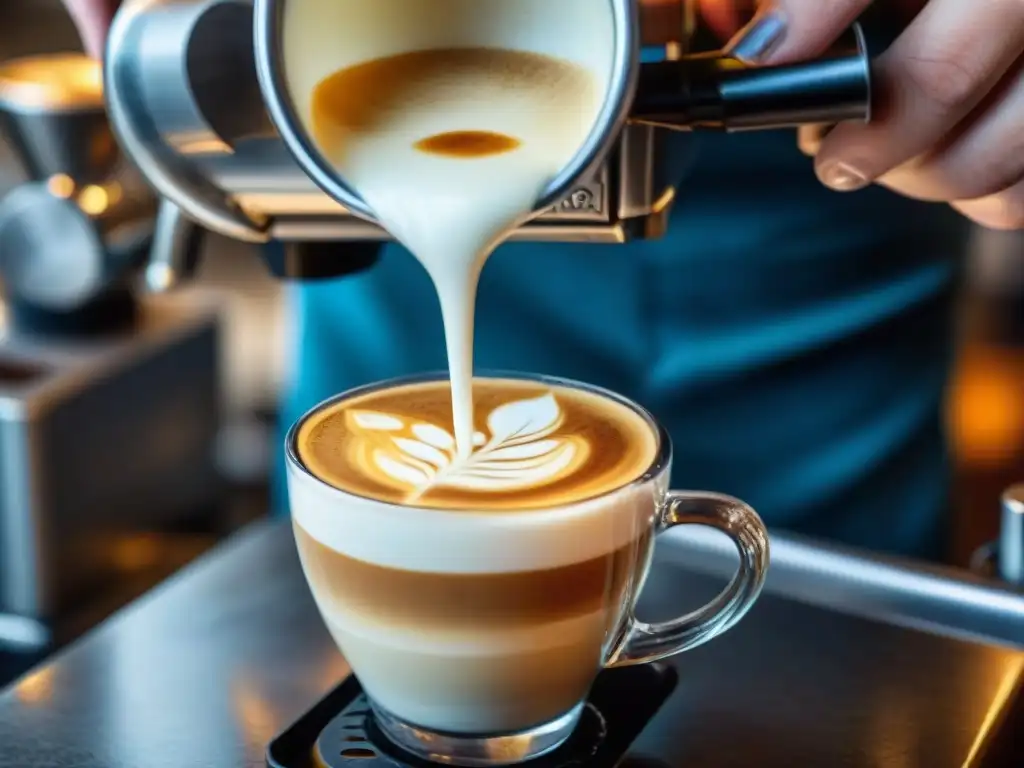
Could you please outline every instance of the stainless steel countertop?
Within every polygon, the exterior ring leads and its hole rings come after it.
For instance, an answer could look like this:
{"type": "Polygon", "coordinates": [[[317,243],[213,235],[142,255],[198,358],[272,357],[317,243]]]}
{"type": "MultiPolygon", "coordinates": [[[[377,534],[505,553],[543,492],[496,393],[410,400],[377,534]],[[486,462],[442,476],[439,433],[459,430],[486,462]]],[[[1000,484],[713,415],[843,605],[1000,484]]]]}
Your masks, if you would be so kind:
{"type": "MultiPolygon", "coordinates": [[[[265,744],[340,680],[348,670],[321,623],[298,566],[290,529],[283,523],[261,522],[242,532],[0,694],[0,767],[71,766],[86,768],[192,768],[263,765],[265,744]]],[[[825,571],[842,575],[846,566],[829,555],[819,562],[836,564],[816,572],[787,561],[814,548],[780,539],[772,591],[785,591],[803,578],[823,584],[821,593],[806,589],[798,602],[767,593],[745,620],[725,636],[676,660],[682,682],[636,744],[634,757],[653,758],[673,766],[787,768],[961,768],[986,742],[1024,680],[1024,653],[823,610],[807,603],[852,600],[855,585],[842,594],[825,571]]],[[[710,574],[729,560],[711,557],[715,544],[670,539],[662,548],[641,614],[655,619],[702,600],[722,584],[721,578],[697,574],[694,566],[710,574]]],[[[870,584],[855,610],[865,615],[899,608],[900,601],[872,600],[870,584]]],[[[1023,600],[1007,593],[1004,608],[1012,632],[1023,600]]],[[[976,594],[989,594],[989,587],[979,581],[976,594]]]]}

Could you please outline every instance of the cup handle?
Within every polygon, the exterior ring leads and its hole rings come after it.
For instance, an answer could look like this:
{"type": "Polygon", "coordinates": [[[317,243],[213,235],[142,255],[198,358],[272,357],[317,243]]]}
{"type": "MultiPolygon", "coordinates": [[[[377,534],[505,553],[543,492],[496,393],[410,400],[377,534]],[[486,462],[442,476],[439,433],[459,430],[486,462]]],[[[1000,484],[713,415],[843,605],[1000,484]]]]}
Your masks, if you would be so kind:
{"type": "Polygon", "coordinates": [[[712,601],[700,609],[671,621],[649,624],[630,616],[617,652],[612,655],[607,667],[627,666],[655,661],[696,647],[725,632],[740,620],[751,607],[761,592],[768,570],[770,555],[767,529],[755,511],[743,502],[727,496],[709,493],[669,492],[655,531],[658,535],[679,525],[702,525],[721,531],[733,539],[740,556],[739,569],[727,587],[712,601]]]}

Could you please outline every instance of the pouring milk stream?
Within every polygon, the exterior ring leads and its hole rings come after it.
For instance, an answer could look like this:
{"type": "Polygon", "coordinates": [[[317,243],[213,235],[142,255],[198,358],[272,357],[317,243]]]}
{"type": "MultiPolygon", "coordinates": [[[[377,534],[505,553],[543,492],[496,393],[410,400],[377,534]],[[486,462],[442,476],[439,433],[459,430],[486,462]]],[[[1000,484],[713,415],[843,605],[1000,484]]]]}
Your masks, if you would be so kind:
{"type": "Polygon", "coordinates": [[[436,289],[443,319],[451,381],[455,441],[460,458],[473,451],[474,428],[472,390],[474,317],[478,279],[487,258],[512,230],[529,218],[543,191],[583,145],[597,120],[612,71],[614,30],[610,4],[592,0],[447,0],[413,3],[402,0],[288,0],[283,21],[286,80],[300,119],[320,152],[369,205],[384,228],[409,249],[427,271],[436,289]]]}

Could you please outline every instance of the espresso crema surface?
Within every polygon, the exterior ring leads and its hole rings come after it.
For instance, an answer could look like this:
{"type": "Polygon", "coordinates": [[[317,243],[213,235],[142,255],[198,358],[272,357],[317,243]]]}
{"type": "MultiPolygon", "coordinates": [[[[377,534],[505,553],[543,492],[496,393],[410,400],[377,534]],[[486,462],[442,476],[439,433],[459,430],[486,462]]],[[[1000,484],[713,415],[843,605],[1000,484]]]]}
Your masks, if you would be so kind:
{"type": "Polygon", "coordinates": [[[466,457],[456,450],[449,382],[432,382],[399,386],[339,402],[308,419],[299,430],[296,443],[300,459],[315,476],[340,490],[392,503],[442,509],[526,511],[584,500],[618,489],[641,476],[653,463],[657,449],[655,433],[645,419],[624,405],[592,393],[519,380],[475,379],[473,385],[474,415],[473,451],[466,457]]]}

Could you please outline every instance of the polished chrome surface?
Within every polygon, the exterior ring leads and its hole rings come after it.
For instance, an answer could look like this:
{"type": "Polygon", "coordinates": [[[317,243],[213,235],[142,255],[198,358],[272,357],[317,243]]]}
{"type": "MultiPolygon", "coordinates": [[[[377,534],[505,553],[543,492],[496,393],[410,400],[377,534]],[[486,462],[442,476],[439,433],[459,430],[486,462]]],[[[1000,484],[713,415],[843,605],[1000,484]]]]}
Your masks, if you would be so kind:
{"type": "MultiPolygon", "coordinates": [[[[772,536],[772,565],[764,591],[824,609],[835,609],[861,617],[961,639],[1004,645],[1024,649],[1024,594],[999,582],[956,569],[927,565],[886,556],[865,553],[792,536],[772,536]]],[[[672,554],[697,572],[724,577],[732,572],[734,556],[730,542],[712,531],[690,530],[669,533],[676,551],[672,554]]]]}
{"type": "Polygon", "coordinates": [[[221,485],[216,474],[213,449],[219,421],[219,323],[215,305],[192,295],[152,297],[142,302],[132,332],[78,340],[17,331],[0,336],[0,614],[21,618],[0,622],[0,646],[6,641],[22,644],[38,639],[25,619],[44,623],[64,615],[95,591],[125,576],[134,555],[147,556],[143,533],[186,520],[215,501],[221,485]]]}
{"type": "Polygon", "coordinates": [[[0,135],[11,143],[30,180],[42,181],[61,173],[79,184],[87,184],[104,178],[118,161],[119,153],[104,112],[101,68],[97,62],[79,54],[53,54],[13,60],[0,64],[0,135]]]}
{"type": "MultiPolygon", "coordinates": [[[[38,530],[35,511],[44,503],[32,459],[38,452],[38,447],[32,436],[24,403],[0,399],[0,567],[0,612],[20,617],[40,618],[52,589],[47,577],[43,554],[37,543],[38,530]]],[[[19,623],[14,629],[16,641],[25,627],[19,623]]]]}
{"type": "Polygon", "coordinates": [[[22,653],[39,651],[48,648],[52,639],[51,629],[41,621],[12,614],[7,614],[0,612],[0,649],[9,650],[22,653]]]}
{"type": "Polygon", "coordinates": [[[175,204],[165,199],[161,204],[158,215],[150,255],[150,259],[145,272],[145,284],[152,292],[162,292],[173,288],[191,276],[197,265],[202,239],[202,229],[190,219],[175,204]]]}
{"type": "Polygon", "coordinates": [[[101,69],[99,63],[81,54],[63,53],[15,59],[0,64],[0,133],[12,146],[29,179],[39,181],[57,174],[67,175],[77,183],[89,183],[106,175],[115,163],[119,153],[105,116],[101,69]]]}
{"type": "MultiPolygon", "coordinates": [[[[315,147],[298,118],[283,75],[284,69],[282,45],[284,7],[288,0],[255,0],[255,27],[256,65],[262,92],[273,122],[296,161],[310,178],[333,199],[359,217],[373,219],[374,213],[356,190],[347,183],[315,147]]],[[[597,173],[625,125],[638,79],[640,43],[639,34],[639,7],[636,0],[591,0],[608,4],[614,19],[615,45],[612,75],[604,102],[590,133],[573,158],[552,180],[537,201],[536,210],[540,211],[556,205],[568,195],[576,183],[597,173]]]]}
{"type": "Polygon", "coordinates": [[[45,183],[26,183],[17,188],[0,202],[0,274],[4,278],[6,291],[12,292],[35,305],[55,310],[70,310],[94,297],[107,283],[107,267],[103,242],[89,217],[74,200],[54,195],[45,183]]]}
{"type": "Polygon", "coordinates": [[[1019,586],[1024,586],[1024,483],[1008,489],[1002,497],[1001,531],[998,549],[998,568],[999,576],[1009,583],[1019,586]]]}
{"type": "MultiPolygon", "coordinates": [[[[246,30],[251,5],[243,0],[139,0],[125,4],[116,16],[109,33],[105,75],[105,90],[110,121],[121,145],[158,192],[203,226],[230,237],[251,242],[265,242],[268,238],[265,223],[242,213],[227,195],[196,171],[187,158],[197,144],[221,141],[206,120],[191,92],[200,75],[217,80],[229,79],[253,59],[245,57],[246,45],[235,51],[230,44],[239,37],[230,33],[231,28],[246,30]],[[195,55],[191,62],[202,61],[206,68],[189,69],[186,63],[193,34],[205,21],[225,33],[221,43],[195,55]],[[160,117],[167,117],[168,125],[160,124],[160,117]],[[213,62],[210,56],[221,53],[213,62]]],[[[208,44],[218,36],[209,34],[204,38],[208,44]]]]}
{"type": "MultiPolygon", "coordinates": [[[[263,766],[266,745],[349,672],[323,625],[303,580],[288,523],[257,523],[0,694],[0,765],[4,768],[69,765],[79,768],[180,768],[184,766],[263,766]]],[[[769,587],[746,619],[724,637],[673,661],[680,673],[679,686],[634,745],[631,757],[679,767],[726,768],[817,766],[843,768],[984,766],[983,753],[1000,729],[1015,726],[1001,721],[1024,680],[1024,654],[1005,648],[961,641],[850,615],[862,603],[861,589],[883,600],[882,588],[857,582],[858,569],[845,565],[838,571],[851,580],[844,590],[826,589],[827,610],[783,596],[788,588],[830,571],[827,551],[816,569],[799,561],[814,558],[814,546],[776,535],[769,587]]],[[[722,581],[690,571],[689,562],[715,557],[680,545],[658,555],[639,613],[652,619],[671,616],[718,591],[722,581]]],[[[950,588],[944,592],[921,593],[920,602],[944,602],[966,635],[979,615],[973,592],[950,588]]],[[[900,601],[887,612],[895,618],[900,601]]]]}
{"type": "Polygon", "coordinates": [[[104,111],[102,78],[99,64],[81,55],[59,54],[16,60],[0,65],[0,127],[29,178],[0,200],[0,273],[6,298],[45,312],[65,314],[77,311],[124,282],[145,257],[153,227],[157,200],[136,170],[123,160],[104,111]]]}

